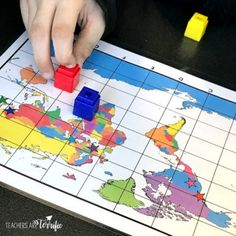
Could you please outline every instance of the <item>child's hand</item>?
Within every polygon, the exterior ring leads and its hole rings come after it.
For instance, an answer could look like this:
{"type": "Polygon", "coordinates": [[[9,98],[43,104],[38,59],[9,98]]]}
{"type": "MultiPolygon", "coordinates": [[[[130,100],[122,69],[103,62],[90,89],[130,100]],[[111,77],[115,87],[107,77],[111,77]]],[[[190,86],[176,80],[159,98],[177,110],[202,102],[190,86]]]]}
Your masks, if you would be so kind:
{"type": "Polygon", "coordinates": [[[102,10],[95,0],[21,0],[21,10],[24,23],[32,44],[35,60],[37,65],[42,72],[45,78],[52,78],[54,73],[50,55],[50,41],[52,38],[55,51],[55,55],[58,63],[67,66],[73,66],[76,64],[82,65],[84,61],[89,55],[101,37],[105,29],[105,22],[104,15],[102,10]],[[73,45],[75,27],[77,23],[81,26],[81,31],[75,43],[73,45]]]}

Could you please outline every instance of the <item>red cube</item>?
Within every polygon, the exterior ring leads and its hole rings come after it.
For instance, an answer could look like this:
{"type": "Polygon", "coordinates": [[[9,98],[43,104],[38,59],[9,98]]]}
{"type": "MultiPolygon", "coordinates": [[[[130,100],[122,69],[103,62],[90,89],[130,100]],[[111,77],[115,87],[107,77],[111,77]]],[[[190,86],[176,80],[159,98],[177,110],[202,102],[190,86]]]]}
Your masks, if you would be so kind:
{"type": "Polygon", "coordinates": [[[76,67],[71,68],[61,65],[59,65],[55,72],[55,78],[54,85],[55,87],[71,93],[72,93],[78,84],[79,82],[80,69],[79,65],[74,66],[76,67]]]}

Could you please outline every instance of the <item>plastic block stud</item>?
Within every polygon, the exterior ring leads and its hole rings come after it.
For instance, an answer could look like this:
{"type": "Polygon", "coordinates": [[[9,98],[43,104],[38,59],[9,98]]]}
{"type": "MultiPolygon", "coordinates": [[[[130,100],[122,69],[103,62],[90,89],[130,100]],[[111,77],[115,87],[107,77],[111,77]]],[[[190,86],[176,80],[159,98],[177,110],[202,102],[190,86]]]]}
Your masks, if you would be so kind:
{"type": "Polygon", "coordinates": [[[184,35],[184,36],[199,42],[205,33],[208,23],[208,17],[206,16],[196,12],[189,21],[186,28],[184,35]]]}

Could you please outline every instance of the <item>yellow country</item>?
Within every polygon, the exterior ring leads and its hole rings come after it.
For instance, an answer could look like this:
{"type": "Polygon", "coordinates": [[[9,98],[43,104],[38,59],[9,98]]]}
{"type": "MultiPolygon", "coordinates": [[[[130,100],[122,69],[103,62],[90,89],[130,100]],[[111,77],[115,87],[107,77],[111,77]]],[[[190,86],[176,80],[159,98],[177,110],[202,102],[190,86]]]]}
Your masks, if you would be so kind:
{"type": "Polygon", "coordinates": [[[172,136],[174,136],[179,132],[186,122],[187,121],[183,118],[181,118],[177,123],[169,125],[167,129],[168,134],[172,136]]]}
{"type": "Polygon", "coordinates": [[[18,145],[20,145],[23,141],[29,134],[31,131],[32,130],[18,123],[12,121],[1,116],[0,117],[0,138],[2,138],[14,143],[18,145]]]}
{"type": "Polygon", "coordinates": [[[19,146],[9,141],[4,139],[0,139],[0,145],[1,143],[4,147],[8,148],[6,147],[14,148],[15,148],[15,149],[19,146]]]}
{"type": "Polygon", "coordinates": [[[76,150],[76,148],[70,145],[66,145],[63,149],[60,154],[61,158],[68,163],[72,164],[73,162],[74,164],[75,159],[78,158],[79,154],[79,151],[76,150]]]}
{"type": "Polygon", "coordinates": [[[41,133],[34,131],[32,131],[32,132],[23,143],[22,146],[24,148],[34,151],[36,146],[37,146],[38,151],[40,150],[43,152],[49,153],[55,155],[59,154],[64,145],[64,143],[55,139],[56,138],[51,138],[46,136],[41,133]]]}

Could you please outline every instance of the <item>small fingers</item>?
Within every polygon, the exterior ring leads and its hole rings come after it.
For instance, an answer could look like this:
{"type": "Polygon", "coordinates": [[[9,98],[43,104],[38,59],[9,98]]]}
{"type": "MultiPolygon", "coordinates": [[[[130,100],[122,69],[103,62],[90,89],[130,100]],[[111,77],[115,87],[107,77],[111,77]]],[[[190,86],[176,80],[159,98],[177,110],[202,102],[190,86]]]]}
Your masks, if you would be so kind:
{"type": "Polygon", "coordinates": [[[27,31],[28,31],[28,18],[29,12],[27,0],[20,0],[20,8],[23,21],[24,24],[27,31]]]}
{"type": "Polygon", "coordinates": [[[96,24],[90,26],[88,26],[81,30],[81,31],[77,40],[76,41],[74,48],[74,53],[76,57],[76,62],[81,66],[82,66],[84,62],[91,53],[96,45],[103,35],[105,26],[101,25],[96,26],[96,24]]]}
{"type": "MultiPolygon", "coordinates": [[[[29,19],[33,19],[30,28],[30,37],[33,49],[34,55],[35,60],[37,65],[43,74],[42,75],[47,79],[49,79],[53,77],[54,72],[50,56],[50,49],[51,27],[56,6],[56,5],[52,3],[55,3],[55,1],[51,0],[51,4],[47,4],[49,2],[42,0],[41,1],[37,9],[34,17],[29,15],[29,19]]],[[[31,6],[32,10],[34,6],[31,6]]]]}
{"type": "Polygon", "coordinates": [[[104,32],[105,28],[105,21],[102,12],[97,12],[97,14],[92,16],[90,20],[89,18],[87,22],[85,25],[82,29],[74,46],[74,53],[76,57],[77,64],[82,65],[88,56],[89,56],[96,45],[101,38],[104,32]]]}
{"type": "Polygon", "coordinates": [[[56,10],[52,27],[52,35],[55,52],[56,58],[59,64],[61,64],[67,66],[73,66],[76,64],[76,60],[74,55],[73,53],[73,49],[74,33],[79,13],[83,5],[83,1],[73,0],[61,0],[56,10]]]}

